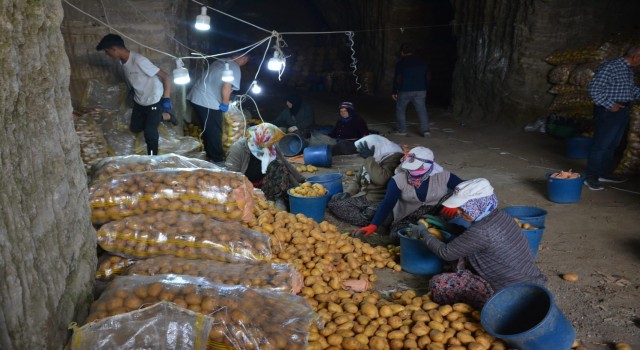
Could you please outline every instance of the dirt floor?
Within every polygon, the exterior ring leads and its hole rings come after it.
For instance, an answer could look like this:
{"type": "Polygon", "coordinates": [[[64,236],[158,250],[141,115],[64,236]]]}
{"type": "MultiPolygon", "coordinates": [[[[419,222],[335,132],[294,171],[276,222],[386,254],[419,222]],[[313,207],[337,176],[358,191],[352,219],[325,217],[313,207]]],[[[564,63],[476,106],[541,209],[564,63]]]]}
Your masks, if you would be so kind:
{"type": "MultiPolygon", "coordinates": [[[[636,176],[626,183],[608,187],[602,191],[590,191],[584,186],[580,202],[572,204],[558,204],[548,201],[546,173],[560,169],[584,172],[586,160],[571,160],[564,156],[565,149],[563,141],[541,133],[524,133],[520,127],[491,124],[472,123],[454,117],[443,109],[429,108],[432,136],[424,139],[416,133],[405,137],[388,136],[394,125],[394,103],[390,98],[354,97],[345,100],[352,100],[360,113],[368,122],[370,127],[397,143],[409,146],[422,145],[433,149],[437,162],[464,179],[485,177],[493,184],[502,207],[522,205],[544,208],[548,213],[542,240],[537,256],[538,265],[548,278],[547,287],[553,294],[556,303],[576,329],[577,336],[588,349],[613,349],[614,342],[625,342],[640,350],[640,178],[636,176]],[[565,273],[573,273],[579,276],[578,282],[566,282],[560,276],[565,273]]],[[[376,288],[383,293],[408,288],[424,291],[429,276],[417,276],[402,272],[380,271],[376,288]]],[[[318,124],[334,124],[337,117],[336,105],[344,98],[334,95],[300,94],[315,107],[318,124]]],[[[359,169],[361,161],[357,156],[334,157],[334,168],[322,169],[320,173],[342,172],[359,169]]],[[[408,121],[411,129],[418,130],[417,118],[409,106],[408,121]]],[[[268,119],[283,105],[265,107],[263,118],[268,119]]],[[[380,235],[372,243],[387,244],[386,236],[380,235]]],[[[345,232],[355,229],[347,225],[340,225],[345,232]]],[[[328,220],[335,222],[335,218],[327,215],[328,220]]],[[[345,181],[352,180],[345,175],[345,181]]]]}

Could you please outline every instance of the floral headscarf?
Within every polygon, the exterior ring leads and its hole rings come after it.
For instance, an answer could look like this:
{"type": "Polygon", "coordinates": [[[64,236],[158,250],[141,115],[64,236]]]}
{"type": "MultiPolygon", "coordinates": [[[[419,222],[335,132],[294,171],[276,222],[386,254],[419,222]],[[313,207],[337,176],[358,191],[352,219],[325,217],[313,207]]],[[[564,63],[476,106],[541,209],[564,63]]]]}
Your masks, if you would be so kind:
{"type": "Polygon", "coordinates": [[[495,194],[491,194],[491,195],[479,198],[471,199],[464,203],[459,208],[476,221],[480,220],[497,208],[498,204],[498,200],[495,194]]]}
{"type": "Polygon", "coordinates": [[[276,150],[275,146],[280,139],[285,135],[277,126],[269,123],[264,123],[247,128],[247,144],[251,154],[260,160],[262,164],[261,169],[262,173],[265,174],[268,166],[276,157],[276,150]]]}

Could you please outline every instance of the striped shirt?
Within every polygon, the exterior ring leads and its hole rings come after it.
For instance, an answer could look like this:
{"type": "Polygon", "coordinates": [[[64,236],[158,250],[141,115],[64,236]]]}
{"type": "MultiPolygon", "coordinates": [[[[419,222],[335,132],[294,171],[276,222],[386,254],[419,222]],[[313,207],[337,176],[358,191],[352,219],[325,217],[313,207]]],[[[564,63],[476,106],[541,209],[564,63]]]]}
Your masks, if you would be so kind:
{"type": "Polygon", "coordinates": [[[526,238],[517,224],[512,217],[500,210],[495,210],[478,222],[473,223],[466,231],[448,243],[441,242],[431,235],[425,235],[425,243],[430,250],[444,260],[449,261],[454,261],[461,258],[466,258],[466,262],[473,268],[474,272],[490,283],[495,292],[503,288],[513,284],[526,281],[541,284],[545,282],[546,278],[535,264],[535,260],[526,238]]]}
{"type": "Polygon", "coordinates": [[[626,103],[640,98],[640,88],[635,86],[633,72],[630,64],[622,56],[618,58],[608,61],[600,65],[588,86],[589,95],[596,105],[604,107],[610,111],[616,103],[626,103]]]}

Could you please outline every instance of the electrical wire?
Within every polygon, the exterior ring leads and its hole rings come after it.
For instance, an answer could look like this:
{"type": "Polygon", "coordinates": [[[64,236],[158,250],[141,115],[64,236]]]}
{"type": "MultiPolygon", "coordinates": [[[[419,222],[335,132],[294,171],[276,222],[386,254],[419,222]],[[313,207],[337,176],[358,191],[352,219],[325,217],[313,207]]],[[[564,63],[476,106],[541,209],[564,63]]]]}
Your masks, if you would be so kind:
{"type": "Polygon", "coordinates": [[[194,0],[190,0],[193,2],[201,6],[207,7],[207,8],[226,16],[246,24],[263,31],[268,32],[266,33],[270,33],[272,32],[268,30],[251,23],[226,13],[222,11],[216,9],[194,0]]]}
{"type": "Polygon", "coordinates": [[[356,53],[354,47],[354,39],[353,41],[354,33],[352,32],[347,32],[346,34],[350,44],[351,55],[350,56],[352,60],[350,66],[352,69],[352,75],[354,76],[357,87],[356,91],[360,90],[362,86],[359,82],[358,76],[356,72],[357,70],[357,60],[355,56],[356,53]]]}

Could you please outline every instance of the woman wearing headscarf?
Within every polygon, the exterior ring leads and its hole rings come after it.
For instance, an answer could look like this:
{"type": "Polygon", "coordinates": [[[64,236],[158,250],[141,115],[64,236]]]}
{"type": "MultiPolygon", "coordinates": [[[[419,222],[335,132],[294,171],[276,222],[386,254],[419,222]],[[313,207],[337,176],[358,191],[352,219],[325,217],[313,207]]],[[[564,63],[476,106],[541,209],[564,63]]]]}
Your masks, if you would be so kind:
{"type": "Polygon", "coordinates": [[[384,198],[369,225],[359,228],[355,234],[362,233],[367,237],[375,232],[382,223],[393,210],[393,222],[390,230],[391,236],[395,238],[398,230],[416,222],[437,204],[439,200],[463,181],[457,176],[444,169],[435,161],[433,152],[427,148],[420,146],[412,149],[403,157],[400,165],[401,171],[393,176],[387,186],[384,198]]]}
{"type": "Polygon", "coordinates": [[[359,154],[364,160],[362,167],[353,185],[344,192],[334,195],[328,205],[329,210],[338,218],[352,225],[359,226],[367,225],[372,220],[377,208],[384,197],[388,182],[394,174],[395,169],[400,163],[403,154],[400,146],[379,135],[370,135],[357,140],[355,144],[359,154]]]}
{"type": "Polygon", "coordinates": [[[350,102],[342,102],[338,107],[339,117],[334,128],[328,133],[328,136],[336,139],[337,143],[332,148],[332,155],[345,155],[358,153],[354,142],[359,139],[369,134],[367,123],[356,111],[352,103],[350,102]]]}
{"type": "Polygon", "coordinates": [[[285,101],[286,107],[271,123],[283,129],[290,133],[297,133],[303,137],[307,137],[310,130],[314,127],[315,123],[314,112],[311,106],[305,102],[297,95],[288,95],[285,101]]]}
{"type": "Polygon", "coordinates": [[[479,309],[496,292],[512,284],[523,282],[530,282],[544,285],[546,278],[535,264],[535,260],[526,238],[521,229],[511,216],[498,209],[498,200],[488,180],[479,178],[460,183],[449,198],[442,203],[444,207],[460,216],[471,224],[464,232],[446,244],[432,236],[423,225],[412,225],[411,230],[419,235],[430,250],[445,261],[458,261],[458,271],[454,273],[446,273],[434,276],[428,284],[434,301],[441,304],[452,304],[458,302],[465,302],[479,309]]]}
{"type": "Polygon", "coordinates": [[[261,188],[268,200],[287,199],[286,191],[304,181],[303,177],[284,158],[278,148],[277,143],[285,134],[273,124],[263,123],[247,128],[247,137],[240,139],[233,144],[228,152],[225,165],[227,170],[243,173],[256,187],[261,188]]]}

